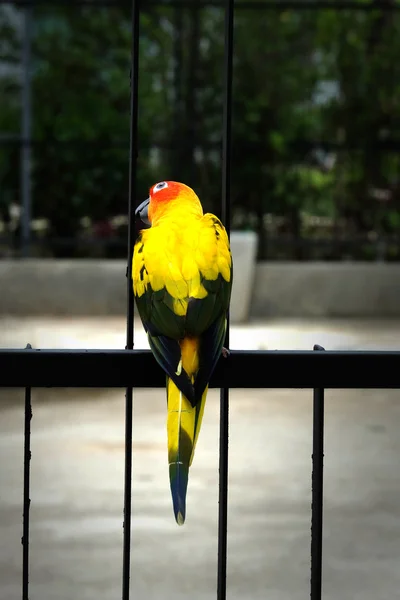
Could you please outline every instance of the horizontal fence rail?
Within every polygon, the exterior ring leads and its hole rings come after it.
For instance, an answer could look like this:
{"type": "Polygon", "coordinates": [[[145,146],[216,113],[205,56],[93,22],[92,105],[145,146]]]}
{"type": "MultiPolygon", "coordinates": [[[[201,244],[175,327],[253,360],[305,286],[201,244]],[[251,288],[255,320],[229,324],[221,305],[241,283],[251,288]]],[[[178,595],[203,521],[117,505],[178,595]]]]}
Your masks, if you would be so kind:
{"type": "MultiPolygon", "coordinates": [[[[321,388],[329,389],[360,388],[400,388],[400,351],[248,351],[232,350],[227,358],[221,358],[210,383],[210,387],[253,388],[321,388]]],[[[150,388],[165,387],[165,375],[149,350],[58,350],[2,349],[0,353],[0,387],[126,387],[130,386],[150,388]]]]}
{"type": "MultiPolygon", "coordinates": [[[[365,11],[388,11],[393,12],[400,9],[400,5],[396,3],[382,2],[378,4],[374,2],[360,2],[352,0],[348,1],[334,0],[283,0],[278,2],[269,0],[237,0],[235,3],[235,9],[253,10],[278,10],[282,11],[289,10],[319,10],[328,9],[337,11],[342,10],[365,11]]],[[[35,5],[40,6],[51,4],[56,5],[64,5],[88,7],[95,9],[103,7],[131,6],[132,0],[96,0],[95,4],[93,0],[0,0],[0,5],[5,4],[11,4],[18,7],[23,7],[35,5]]],[[[144,11],[147,7],[164,7],[169,8],[182,7],[188,7],[196,9],[201,9],[205,7],[209,7],[224,8],[224,0],[147,0],[141,3],[144,11]]]]}

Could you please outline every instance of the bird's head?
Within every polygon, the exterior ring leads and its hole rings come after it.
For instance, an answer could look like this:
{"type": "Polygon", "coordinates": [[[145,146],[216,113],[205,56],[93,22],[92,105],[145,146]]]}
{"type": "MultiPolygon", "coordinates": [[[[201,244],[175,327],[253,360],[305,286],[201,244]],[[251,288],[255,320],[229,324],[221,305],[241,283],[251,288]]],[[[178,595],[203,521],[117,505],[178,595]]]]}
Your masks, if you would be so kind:
{"type": "Polygon", "coordinates": [[[202,209],[199,199],[194,191],[185,184],[173,181],[162,181],[153,185],[149,191],[149,197],[136,208],[135,215],[141,219],[144,223],[149,225],[154,223],[173,209],[186,211],[191,210],[201,215],[202,209]]]}

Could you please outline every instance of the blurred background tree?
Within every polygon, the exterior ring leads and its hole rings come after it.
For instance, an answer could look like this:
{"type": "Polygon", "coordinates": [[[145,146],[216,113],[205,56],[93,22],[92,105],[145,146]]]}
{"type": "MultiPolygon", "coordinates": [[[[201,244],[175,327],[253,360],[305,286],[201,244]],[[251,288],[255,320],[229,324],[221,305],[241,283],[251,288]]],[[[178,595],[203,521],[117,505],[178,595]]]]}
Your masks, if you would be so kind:
{"type": "MultiPolygon", "coordinates": [[[[232,227],[257,229],[260,241],[259,258],[325,258],[400,259],[400,61],[400,5],[393,0],[376,0],[372,3],[357,2],[352,9],[312,8],[308,5],[288,10],[276,4],[265,9],[246,7],[244,1],[235,13],[232,227]],[[386,237],[384,250],[375,240],[386,237]]],[[[33,105],[33,254],[64,256],[124,256],[128,178],[129,126],[130,12],[124,5],[98,6],[42,5],[34,10],[32,91],[33,105]]],[[[207,210],[219,211],[222,107],[223,9],[191,2],[181,6],[145,4],[141,17],[140,54],[138,203],[152,183],[166,178],[184,180],[198,192],[207,210]]],[[[11,206],[20,204],[19,176],[20,82],[20,14],[17,8],[3,5],[0,10],[0,218],[6,225],[11,206]]]]}

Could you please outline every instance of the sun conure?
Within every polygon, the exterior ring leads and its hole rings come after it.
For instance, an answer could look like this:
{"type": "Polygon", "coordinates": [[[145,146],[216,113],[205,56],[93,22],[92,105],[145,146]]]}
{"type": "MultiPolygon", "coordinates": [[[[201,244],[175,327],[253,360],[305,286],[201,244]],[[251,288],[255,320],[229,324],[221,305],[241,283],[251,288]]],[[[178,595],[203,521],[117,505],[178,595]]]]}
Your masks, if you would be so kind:
{"type": "Polygon", "coordinates": [[[212,214],[204,214],[199,198],[189,186],[173,181],[164,181],[151,186],[149,198],[136,209],[136,215],[151,227],[140,232],[134,247],[132,274],[135,300],[154,356],[167,375],[167,422],[169,473],[174,512],[177,523],[181,526],[185,521],[188,475],[200,428],[210,378],[223,349],[226,327],[226,316],[230,300],[232,281],[232,260],[227,233],[220,220],[212,214]]]}

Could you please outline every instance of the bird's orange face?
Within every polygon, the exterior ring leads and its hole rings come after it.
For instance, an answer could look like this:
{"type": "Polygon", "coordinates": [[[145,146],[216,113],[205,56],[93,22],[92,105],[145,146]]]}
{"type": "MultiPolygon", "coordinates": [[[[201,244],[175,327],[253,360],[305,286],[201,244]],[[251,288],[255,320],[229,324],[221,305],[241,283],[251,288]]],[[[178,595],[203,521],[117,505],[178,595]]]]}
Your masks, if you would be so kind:
{"type": "Polygon", "coordinates": [[[148,198],[136,209],[135,213],[145,224],[152,224],[155,218],[159,219],[170,203],[178,198],[198,202],[198,198],[191,188],[182,183],[171,181],[163,181],[153,185],[150,189],[148,198]]]}
{"type": "Polygon", "coordinates": [[[179,194],[186,186],[180,183],[172,181],[163,181],[151,186],[149,194],[149,200],[148,217],[151,224],[154,216],[158,213],[162,211],[166,204],[177,198],[179,194]]]}

